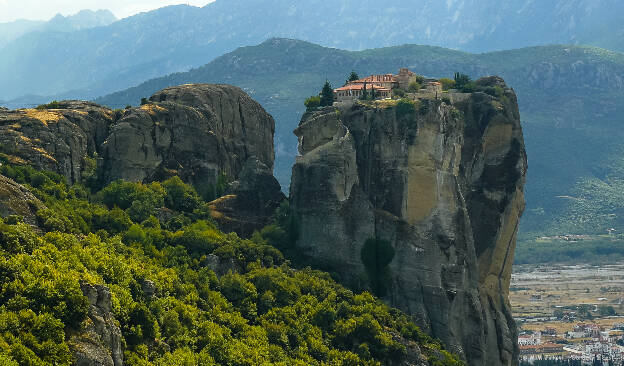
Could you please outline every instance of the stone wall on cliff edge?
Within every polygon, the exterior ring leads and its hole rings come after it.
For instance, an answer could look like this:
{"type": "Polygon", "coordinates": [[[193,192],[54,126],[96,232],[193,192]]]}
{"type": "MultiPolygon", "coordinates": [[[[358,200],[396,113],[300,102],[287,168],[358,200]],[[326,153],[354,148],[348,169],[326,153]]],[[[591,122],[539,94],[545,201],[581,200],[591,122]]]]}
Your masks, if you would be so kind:
{"type": "Polygon", "coordinates": [[[375,108],[359,104],[341,109],[331,107],[305,114],[295,133],[299,138],[300,153],[293,168],[291,187],[291,205],[300,234],[296,245],[303,257],[337,273],[343,282],[355,288],[372,290],[390,304],[408,312],[422,328],[443,341],[454,351],[465,357],[471,366],[517,365],[517,333],[508,298],[509,285],[519,219],[524,209],[523,193],[527,164],[521,125],[515,93],[499,77],[478,79],[477,84],[485,90],[499,90],[498,97],[477,91],[461,102],[452,103],[448,100],[422,100],[416,104],[414,113],[393,108],[375,108]]]}

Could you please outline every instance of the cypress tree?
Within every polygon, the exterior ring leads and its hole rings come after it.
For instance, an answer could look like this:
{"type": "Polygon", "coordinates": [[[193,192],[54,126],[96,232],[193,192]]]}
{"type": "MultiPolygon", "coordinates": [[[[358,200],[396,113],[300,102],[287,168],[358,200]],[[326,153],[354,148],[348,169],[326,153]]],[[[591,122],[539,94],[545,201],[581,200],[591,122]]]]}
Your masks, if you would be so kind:
{"type": "Polygon", "coordinates": [[[363,92],[361,96],[361,100],[368,100],[368,97],[367,84],[368,83],[364,82],[363,92]]]}
{"type": "Polygon", "coordinates": [[[333,105],[334,99],[334,92],[332,87],[330,83],[326,80],[326,81],[321,92],[321,97],[320,106],[329,106],[333,105]]]}

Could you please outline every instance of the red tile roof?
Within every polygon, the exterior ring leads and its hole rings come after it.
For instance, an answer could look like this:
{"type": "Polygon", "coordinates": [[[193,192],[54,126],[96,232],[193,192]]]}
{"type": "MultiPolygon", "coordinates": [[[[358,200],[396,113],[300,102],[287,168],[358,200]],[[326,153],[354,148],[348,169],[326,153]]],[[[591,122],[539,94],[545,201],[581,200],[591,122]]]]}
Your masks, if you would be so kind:
{"type": "MultiPolygon", "coordinates": [[[[363,90],[364,88],[364,84],[350,84],[334,90],[336,92],[340,91],[359,90],[363,90]]],[[[382,86],[371,84],[367,84],[366,87],[368,91],[372,88],[377,91],[390,91],[390,89],[382,87],[382,86]]]]}

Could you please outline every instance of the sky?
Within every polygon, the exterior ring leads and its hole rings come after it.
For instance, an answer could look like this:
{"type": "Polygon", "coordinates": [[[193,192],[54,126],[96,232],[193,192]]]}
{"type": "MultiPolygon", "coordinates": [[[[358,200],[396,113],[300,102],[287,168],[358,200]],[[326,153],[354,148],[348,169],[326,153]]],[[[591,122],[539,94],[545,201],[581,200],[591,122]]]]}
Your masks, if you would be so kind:
{"type": "Polygon", "coordinates": [[[104,1],[100,0],[0,0],[0,23],[13,21],[18,19],[41,20],[48,20],[58,13],[66,16],[74,14],[81,10],[86,9],[96,10],[101,9],[108,9],[112,11],[117,18],[124,18],[142,12],[151,10],[169,5],[182,4],[187,4],[195,6],[203,6],[215,0],[108,0],[104,1]]]}

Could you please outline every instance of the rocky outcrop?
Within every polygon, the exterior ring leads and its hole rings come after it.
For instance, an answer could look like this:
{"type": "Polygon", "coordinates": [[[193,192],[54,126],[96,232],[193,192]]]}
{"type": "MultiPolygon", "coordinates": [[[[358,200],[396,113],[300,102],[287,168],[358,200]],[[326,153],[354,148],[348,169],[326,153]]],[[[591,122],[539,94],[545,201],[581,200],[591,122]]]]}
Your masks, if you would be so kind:
{"type": "Polygon", "coordinates": [[[126,110],[123,115],[113,126],[110,134],[102,146],[101,156],[103,161],[102,178],[106,182],[118,179],[137,181],[159,180],[176,174],[199,190],[205,192],[216,187],[219,175],[224,173],[230,181],[237,179],[248,159],[255,157],[272,170],[274,157],[273,148],[274,120],[262,107],[239,88],[223,85],[184,85],[163,90],[153,95],[148,103],[140,107],[126,110]]]}
{"type": "Polygon", "coordinates": [[[73,101],[62,102],[40,109],[25,109],[13,111],[0,110],[0,152],[7,154],[12,162],[30,164],[40,169],[56,172],[65,176],[70,183],[80,182],[85,172],[92,173],[95,166],[94,158],[99,146],[107,136],[109,125],[113,122],[114,114],[111,110],[89,102],[73,101]]]}
{"type": "Polygon", "coordinates": [[[319,263],[341,276],[343,282],[357,288],[369,288],[389,303],[408,312],[423,329],[445,342],[451,350],[464,356],[471,366],[516,365],[517,361],[516,330],[508,299],[509,284],[519,218],[524,210],[523,189],[527,165],[516,97],[500,78],[493,77],[477,81],[484,90],[501,92],[498,98],[484,93],[474,93],[462,102],[451,104],[449,100],[422,100],[413,107],[376,108],[360,105],[339,109],[331,107],[305,115],[295,133],[299,138],[300,153],[294,166],[290,192],[292,213],[299,226],[298,251],[311,262],[319,263]]]}
{"type": "Polygon", "coordinates": [[[258,159],[252,158],[247,162],[238,179],[230,184],[225,195],[209,204],[212,218],[216,221],[223,232],[236,232],[243,237],[248,238],[256,231],[270,224],[270,220],[282,201],[286,199],[277,180],[273,175],[272,170],[258,159]]]}
{"type": "Polygon", "coordinates": [[[54,102],[36,109],[0,110],[0,150],[11,163],[27,164],[64,175],[70,183],[82,182],[91,177],[103,185],[118,179],[140,182],[160,180],[176,175],[194,186],[203,197],[213,199],[219,196],[219,186],[232,183],[227,196],[216,204],[214,210],[227,231],[235,231],[246,237],[265,224],[283,198],[281,188],[272,175],[274,160],[273,140],[275,125],[273,118],[241,89],[232,86],[201,84],[168,88],[156,93],[140,107],[114,111],[92,103],[75,101],[54,102]]]}
{"type": "Polygon", "coordinates": [[[71,339],[70,346],[74,353],[75,359],[73,365],[78,366],[123,366],[122,335],[117,322],[112,314],[111,305],[111,294],[109,289],[105,286],[82,283],[81,288],[84,295],[88,298],[90,306],[88,315],[83,332],[71,339]]]}
{"type": "Polygon", "coordinates": [[[2,218],[6,218],[10,216],[19,216],[26,223],[34,226],[38,225],[36,213],[45,207],[43,203],[24,187],[11,179],[4,176],[0,175],[0,215],[2,218]]]}

